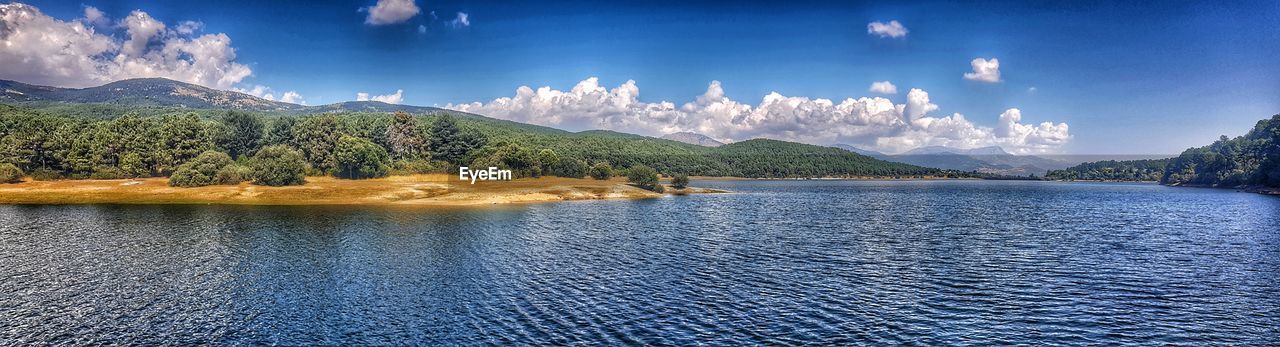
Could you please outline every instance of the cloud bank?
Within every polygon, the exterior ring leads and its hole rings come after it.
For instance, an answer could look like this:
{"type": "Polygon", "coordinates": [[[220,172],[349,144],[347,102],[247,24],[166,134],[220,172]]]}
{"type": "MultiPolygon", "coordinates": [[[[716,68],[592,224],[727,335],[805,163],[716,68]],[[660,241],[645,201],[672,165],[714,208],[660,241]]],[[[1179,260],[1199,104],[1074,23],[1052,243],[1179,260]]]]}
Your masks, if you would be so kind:
{"type": "Polygon", "coordinates": [[[579,82],[569,91],[556,90],[546,86],[535,89],[527,86],[518,87],[514,96],[464,104],[448,104],[446,108],[516,121],[578,130],[589,129],[605,129],[656,135],[685,131],[700,133],[722,141],[738,141],[761,137],[825,145],[846,143],[893,153],[931,145],[970,148],[997,145],[1016,153],[1051,153],[1070,140],[1069,127],[1064,123],[1023,124],[1021,110],[1011,109],[1004,112],[994,128],[978,126],[959,113],[941,117],[930,115],[940,107],[930,102],[928,93],[919,89],[909,90],[905,103],[897,104],[884,97],[847,98],[838,102],[829,99],[787,96],[774,92],[765,96],[754,106],[726,97],[720,82],[712,81],[704,93],[690,102],[679,105],[668,101],[644,102],[639,100],[639,87],[631,80],[611,89],[600,85],[598,78],[592,77],[579,82]]]}
{"type": "Polygon", "coordinates": [[[420,11],[414,0],[378,0],[374,6],[360,9],[367,12],[365,23],[371,25],[385,25],[402,23],[417,15],[420,11]]]}
{"type": "Polygon", "coordinates": [[[134,11],[113,26],[103,12],[93,7],[85,7],[85,18],[69,21],[61,21],[45,14],[35,7],[20,3],[0,4],[0,63],[0,76],[29,83],[66,87],[88,87],[128,78],[162,77],[220,89],[227,89],[252,74],[250,67],[235,62],[236,54],[229,37],[223,33],[198,35],[201,26],[190,21],[171,28],[142,11],[134,11]],[[118,35],[97,32],[98,28],[124,30],[118,35]]]}
{"type": "Polygon", "coordinates": [[[880,22],[878,21],[869,23],[867,26],[867,30],[868,34],[875,35],[884,38],[904,38],[908,33],[910,31],[899,22],[895,20],[892,20],[887,23],[880,22]]]}

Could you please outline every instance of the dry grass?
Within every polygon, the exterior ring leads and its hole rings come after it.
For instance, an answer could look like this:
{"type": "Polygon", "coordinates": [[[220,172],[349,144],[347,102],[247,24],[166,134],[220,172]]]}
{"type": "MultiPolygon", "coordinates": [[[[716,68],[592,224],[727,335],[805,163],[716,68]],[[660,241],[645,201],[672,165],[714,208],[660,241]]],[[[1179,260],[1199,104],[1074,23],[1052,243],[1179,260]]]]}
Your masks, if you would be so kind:
{"type": "MultiPolygon", "coordinates": [[[[380,179],[360,180],[346,180],[329,177],[308,177],[305,186],[271,187],[247,184],[186,188],[168,187],[166,178],[152,178],[136,180],[88,180],[32,181],[15,184],[0,184],[0,204],[233,204],[256,205],[388,205],[461,206],[571,200],[651,198],[663,195],[626,185],[622,179],[603,181],[552,177],[471,183],[457,180],[455,175],[434,174],[428,175],[394,176],[380,179]]],[[[704,189],[693,191],[699,193],[719,192],[704,189]]]]}

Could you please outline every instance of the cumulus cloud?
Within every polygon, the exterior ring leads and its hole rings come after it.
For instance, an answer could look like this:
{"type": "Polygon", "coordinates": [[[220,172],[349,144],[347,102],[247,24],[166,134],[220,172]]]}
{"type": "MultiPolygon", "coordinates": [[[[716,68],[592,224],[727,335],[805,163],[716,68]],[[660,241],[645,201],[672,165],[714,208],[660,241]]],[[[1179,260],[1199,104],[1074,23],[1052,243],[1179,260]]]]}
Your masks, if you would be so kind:
{"type": "Polygon", "coordinates": [[[1050,153],[1071,139],[1067,124],[1047,122],[1038,125],[1022,124],[1020,111],[1012,108],[1000,117],[996,128],[977,125],[960,113],[942,117],[930,115],[940,108],[931,102],[927,91],[911,88],[905,103],[899,104],[882,97],[847,98],[841,101],[784,95],[775,92],[767,94],[755,106],[727,98],[720,82],[712,80],[705,92],[681,106],[669,101],[647,102],[639,100],[639,86],[630,80],[614,88],[603,87],[597,78],[591,77],[578,83],[567,92],[546,86],[535,89],[526,85],[517,88],[514,96],[498,98],[491,101],[446,105],[447,108],[516,121],[564,128],[572,130],[607,129],[655,135],[684,131],[700,133],[722,141],[736,141],[762,137],[826,145],[840,143],[854,144],[892,153],[933,145],[967,148],[996,145],[1017,153],[1050,153]]]}
{"type": "Polygon", "coordinates": [[[868,34],[876,35],[882,38],[888,37],[889,38],[903,38],[908,34],[909,30],[896,20],[892,20],[887,23],[877,21],[869,23],[867,26],[867,30],[868,34]]]}
{"type": "Polygon", "coordinates": [[[456,18],[448,22],[450,25],[455,28],[469,27],[470,25],[469,14],[462,12],[457,12],[456,18]]]}
{"type": "Polygon", "coordinates": [[[417,15],[420,11],[414,0],[378,0],[374,6],[360,9],[367,12],[365,23],[372,25],[384,25],[402,23],[417,15]]]}
{"type": "Polygon", "coordinates": [[[964,73],[964,79],[991,83],[1001,82],[1001,74],[999,70],[999,61],[995,58],[988,59],[976,58],[971,61],[972,72],[964,73]]]}
{"type": "Polygon", "coordinates": [[[128,78],[162,77],[220,89],[228,89],[253,73],[249,67],[235,62],[236,54],[229,37],[222,33],[196,36],[174,30],[142,11],[134,11],[118,22],[118,26],[104,29],[123,29],[124,33],[97,32],[95,27],[85,23],[107,23],[106,16],[96,8],[85,7],[85,19],[62,21],[44,14],[36,7],[20,3],[0,4],[0,74],[0,78],[19,80],[28,83],[66,87],[88,87],[128,78]]]}
{"type": "Polygon", "coordinates": [[[370,96],[370,94],[365,92],[358,92],[356,100],[359,101],[376,101],[391,104],[400,104],[403,100],[403,90],[397,90],[395,94],[379,95],[370,96]]]}
{"type": "Polygon", "coordinates": [[[869,89],[870,92],[884,94],[897,94],[897,87],[889,81],[879,81],[872,83],[869,89]]]}
{"type": "Polygon", "coordinates": [[[282,102],[306,105],[306,103],[303,98],[300,94],[294,91],[287,91],[281,96],[280,101],[282,102]]]}
{"type": "Polygon", "coordinates": [[[269,87],[261,85],[255,85],[251,88],[246,89],[242,88],[232,88],[233,91],[251,95],[262,98],[267,100],[306,105],[306,103],[301,95],[294,91],[286,91],[277,99],[273,90],[269,87]]]}

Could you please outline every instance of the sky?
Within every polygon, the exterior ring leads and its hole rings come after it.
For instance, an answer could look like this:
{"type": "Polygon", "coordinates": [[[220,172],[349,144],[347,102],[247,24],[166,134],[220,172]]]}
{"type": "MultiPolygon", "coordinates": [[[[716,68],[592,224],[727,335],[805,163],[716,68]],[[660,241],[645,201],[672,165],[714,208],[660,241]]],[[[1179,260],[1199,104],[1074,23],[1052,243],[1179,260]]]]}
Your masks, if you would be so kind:
{"type": "Polygon", "coordinates": [[[607,129],[654,136],[677,131],[693,131],[726,141],[763,137],[826,145],[841,143],[892,153],[930,145],[970,148],[995,145],[1017,153],[1100,154],[1174,154],[1225,135],[1242,135],[1258,120],[1280,112],[1280,3],[1272,1],[1195,2],[1040,2],[1036,1],[948,2],[806,2],[415,1],[411,0],[156,2],[155,1],[12,1],[0,10],[0,79],[67,87],[86,87],[134,77],[164,77],[311,106],[358,99],[443,107],[570,130],[607,129]]]}

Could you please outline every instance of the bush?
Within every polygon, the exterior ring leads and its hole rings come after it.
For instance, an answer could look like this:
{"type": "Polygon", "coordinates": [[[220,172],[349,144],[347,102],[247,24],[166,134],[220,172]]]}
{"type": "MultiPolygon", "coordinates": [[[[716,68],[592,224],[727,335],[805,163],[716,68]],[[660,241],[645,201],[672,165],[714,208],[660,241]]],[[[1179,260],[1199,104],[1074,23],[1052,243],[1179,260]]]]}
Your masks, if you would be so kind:
{"type": "Polygon", "coordinates": [[[403,175],[418,174],[441,173],[448,173],[457,167],[445,161],[434,160],[436,161],[426,160],[399,160],[392,163],[392,174],[403,175]]]}
{"type": "Polygon", "coordinates": [[[196,187],[221,184],[236,184],[240,181],[230,181],[237,178],[228,175],[222,172],[234,163],[228,154],[211,150],[202,153],[191,161],[181,165],[170,175],[168,185],[176,187],[196,187]]]}
{"type": "Polygon", "coordinates": [[[366,139],[347,136],[343,136],[338,142],[334,150],[334,156],[337,167],[336,177],[351,179],[362,179],[384,177],[388,175],[390,162],[390,156],[384,148],[366,139]]]}
{"type": "Polygon", "coordinates": [[[561,158],[556,164],[552,165],[549,173],[554,176],[572,178],[584,178],[590,169],[586,162],[581,160],[569,158],[561,158]]]}
{"type": "Polygon", "coordinates": [[[24,174],[18,167],[10,163],[0,164],[0,183],[18,183],[22,181],[24,174]]]}
{"type": "Polygon", "coordinates": [[[32,179],[38,181],[48,181],[57,180],[65,178],[62,173],[54,170],[48,169],[35,169],[31,174],[32,179]]]}
{"type": "Polygon", "coordinates": [[[238,184],[241,182],[252,180],[252,171],[246,166],[238,164],[233,164],[225,167],[217,172],[214,177],[214,181],[224,184],[238,184]]]}
{"type": "Polygon", "coordinates": [[[103,180],[128,178],[126,174],[120,169],[116,167],[96,167],[89,177],[92,179],[101,179],[103,180]]]}
{"type": "Polygon", "coordinates": [[[687,175],[683,174],[677,174],[672,178],[671,185],[674,188],[679,189],[683,189],[687,187],[689,183],[689,179],[687,175]]]}
{"type": "Polygon", "coordinates": [[[647,166],[640,165],[629,168],[627,176],[629,182],[641,188],[657,192],[661,192],[663,191],[658,179],[658,173],[653,169],[647,166]]]}
{"type": "Polygon", "coordinates": [[[284,145],[275,145],[260,149],[250,162],[250,171],[254,184],[272,186],[300,185],[304,183],[305,174],[308,169],[308,165],[301,152],[284,145]]]}
{"type": "Polygon", "coordinates": [[[593,179],[600,180],[607,180],[611,178],[613,174],[613,170],[607,163],[603,162],[599,162],[592,166],[589,170],[589,174],[593,179]]]}

